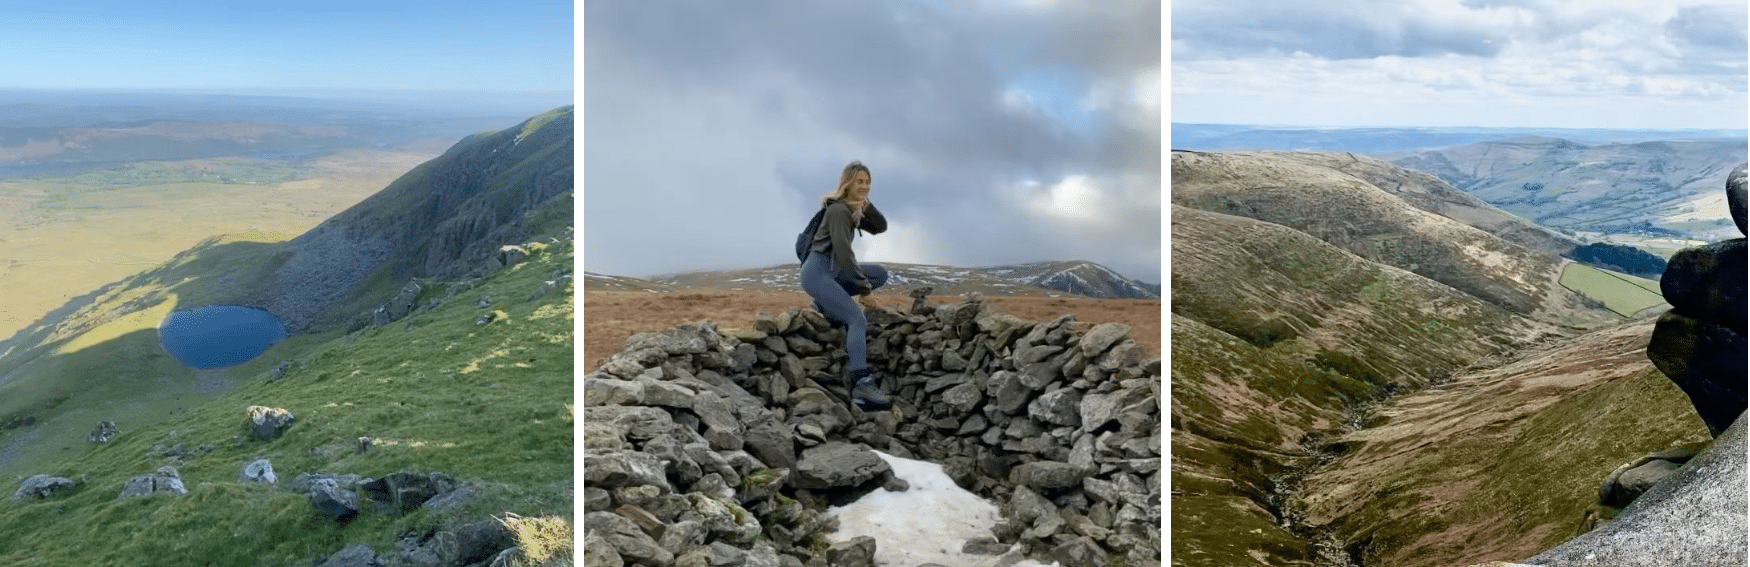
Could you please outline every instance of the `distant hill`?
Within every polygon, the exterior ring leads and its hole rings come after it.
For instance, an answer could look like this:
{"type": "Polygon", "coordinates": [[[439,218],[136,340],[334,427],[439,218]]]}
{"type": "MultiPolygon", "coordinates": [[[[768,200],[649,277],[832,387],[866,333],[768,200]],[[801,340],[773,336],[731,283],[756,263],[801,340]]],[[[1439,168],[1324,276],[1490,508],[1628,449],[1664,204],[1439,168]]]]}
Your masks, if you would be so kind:
{"type": "MultiPolygon", "coordinates": [[[[880,263],[890,271],[891,280],[878,293],[901,293],[923,286],[932,286],[934,295],[951,295],[972,292],[1000,295],[1043,296],[1063,294],[1102,298],[1159,298],[1161,286],[1130,279],[1100,264],[1084,261],[1047,261],[1023,264],[976,268],[896,263],[880,263]]],[[[586,290],[639,290],[662,291],[700,290],[758,291],[795,291],[800,289],[798,267],[792,264],[757,269],[697,272],[643,279],[586,273],[586,290]]]]}
{"type": "Polygon", "coordinates": [[[1260,152],[1172,152],[1173,201],[1175,205],[1260,220],[1298,230],[1371,261],[1400,268],[1457,289],[1509,311],[1551,322],[1574,316],[1593,319],[1596,310],[1582,307],[1580,296],[1557,285],[1563,260],[1555,250],[1564,245],[1532,225],[1456,197],[1449,187],[1442,193],[1414,174],[1374,160],[1339,154],[1260,152]],[[1442,196],[1462,204],[1450,217],[1423,208],[1443,209],[1442,196]],[[1370,170],[1358,176],[1344,170],[1370,170]]]}
{"type": "Polygon", "coordinates": [[[1326,127],[1175,123],[1170,125],[1172,149],[1215,151],[1224,150],[1326,151],[1371,153],[1403,152],[1533,136],[1556,137],[1587,144],[1633,143],[1649,141],[1715,138],[1743,138],[1747,131],[1726,129],[1652,130],[1454,127],[1326,127]]]}
{"type": "Polygon", "coordinates": [[[1729,171],[1747,160],[1745,138],[1731,138],[1654,141],[1592,145],[1563,138],[1529,137],[1383,156],[1398,165],[1435,175],[1456,187],[1513,214],[1554,229],[1610,234],[1637,235],[1712,241],[1738,236],[1720,190],[1729,171]]]}

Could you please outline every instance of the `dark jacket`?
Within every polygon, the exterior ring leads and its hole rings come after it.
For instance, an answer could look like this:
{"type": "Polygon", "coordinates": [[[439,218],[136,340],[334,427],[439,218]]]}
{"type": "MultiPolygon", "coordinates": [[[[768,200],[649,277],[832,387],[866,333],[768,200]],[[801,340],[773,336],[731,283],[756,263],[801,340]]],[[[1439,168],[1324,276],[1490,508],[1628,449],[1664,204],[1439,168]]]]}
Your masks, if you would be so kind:
{"type": "Polygon", "coordinates": [[[831,252],[836,265],[837,279],[857,289],[851,295],[860,295],[871,291],[872,287],[858,266],[851,245],[855,230],[859,230],[878,235],[887,229],[887,220],[871,201],[865,209],[860,223],[853,226],[851,220],[851,207],[844,201],[836,199],[828,202],[825,214],[810,246],[811,253],[831,252]]]}

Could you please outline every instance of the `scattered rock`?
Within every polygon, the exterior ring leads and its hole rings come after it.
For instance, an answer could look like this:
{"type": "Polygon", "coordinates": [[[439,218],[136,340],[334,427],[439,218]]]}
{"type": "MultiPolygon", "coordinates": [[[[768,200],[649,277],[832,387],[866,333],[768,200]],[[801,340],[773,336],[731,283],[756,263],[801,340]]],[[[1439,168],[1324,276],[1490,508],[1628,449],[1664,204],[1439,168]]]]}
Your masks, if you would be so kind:
{"type": "Polygon", "coordinates": [[[246,465],[239,476],[239,482],[247,482],[273,484],[277,483],[277,477],[269,459],[258,459],[246,465]]]}
{"type": "Polygon", "coordinates": [[[50,498],[56,493],[72,489],[77,485],[72,479],[39,474],[26,478],[11,499],[16,503],[50,498]]]}
{"type": "Polygon", "coordinates": [[[427,474],[408,472],[386,474],[383,478],[363,483],[360,488],[367,499],[382,506],[385,513],[406,514],[420,507],[436,495],[454,490],[455,481],[443,473],[435,472],[427,474]]]}
{"type": "Polygon", "coordinates": [[[343,487],[333,478],[322,478],[311,482],[306,494],[313,506],[317,517],[330,522],[345,524],[357,517],[359,513],[358,498],[354,491],[343,487]]]}
{"type": "Polygon", "coordinates": [[[244,426],[255,440],[264,441],[275,439],[281,436],[294,420],[295,416],[290,412],[284,409],[261,406],[250,406],[246,411],[244,426]]]}
{"type": "Polygon", "coordinates": [[[152,474],[135,477],[127,480],[117,499],[123,499],[131,497],[146,496],[158,493],[166,493],[177,496],[186,495],[188,492],[181,480],[178,471],[172,466],[161,466],[152,474]]]}
{"type": "Polygon", "coordinates": [[[93,431],[87,436],[88,442],[97,443],[106,443],[112,440],[119,433],[116,423],[109,421],[104,421],[99,423],[93,431]]]}

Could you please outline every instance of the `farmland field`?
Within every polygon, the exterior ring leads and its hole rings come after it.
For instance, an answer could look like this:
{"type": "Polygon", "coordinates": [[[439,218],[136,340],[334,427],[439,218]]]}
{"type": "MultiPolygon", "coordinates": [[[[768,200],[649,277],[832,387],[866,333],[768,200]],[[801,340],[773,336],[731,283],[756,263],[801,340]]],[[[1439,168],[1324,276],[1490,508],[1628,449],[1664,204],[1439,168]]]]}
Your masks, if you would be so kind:
{"type": "Polygon", "coordinates": [[[82,172],[0,180],[0,291],[7,300],[0,304],[0,340],[5,338],[73,298],[156,265],[214,235],[249,232],[299,234],[379,190],[404,173],[437,154],[420,151],[346,150],[306,160],[268,160],[252,158],[217,158],[163,162],[145,162],[82,172]]]}
{"type": "Polygon", "coordinates": [[[1668,306],[1661,295],[1658,282],[1651,280],[1603,270],[1573,262],[1564,268],[1560,281],[1562,286],[1603,303],[1605,307],[1622,316],[1631,317],[1646,311],[1668,306]]]}

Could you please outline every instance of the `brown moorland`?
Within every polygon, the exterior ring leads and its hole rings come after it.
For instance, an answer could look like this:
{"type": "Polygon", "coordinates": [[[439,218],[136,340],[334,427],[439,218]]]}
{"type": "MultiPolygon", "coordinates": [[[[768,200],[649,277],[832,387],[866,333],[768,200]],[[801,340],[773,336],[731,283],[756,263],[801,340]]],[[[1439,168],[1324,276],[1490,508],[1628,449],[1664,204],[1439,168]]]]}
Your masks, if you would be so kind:
{"type": "MultiPolygon", "coordinates": [[[[598,362],[623,347],[626,339],[639,332],[661,330],[675,325],[711,319],[721,328],[751,328],[758,313],[776,314],[792,307],[806,307],[811,300],[803,292],[587,291],[583,295],[583,357],[587,371],[596,369],[598,362]]],[[[1008,297],[987,295],[985,301],[1003,312],[1028,320],[1049,320],[1064,314],[1074,314],[1076,321],[1088,326],[1106,321],[1130,325],[1132,339],[1145,349],[1149,357],[1161,357],[1162,333],[1162,304],[1160,299],[1105,299],[1078,297],[1008,297]]],[[[875,299],[883,306],[905,310],[913,303],[910,297],[894,294],[876,294],[875,299]]],[[[931,296],[932,303],[943,304],[958,300],[957,296],[931,296]]]]}

